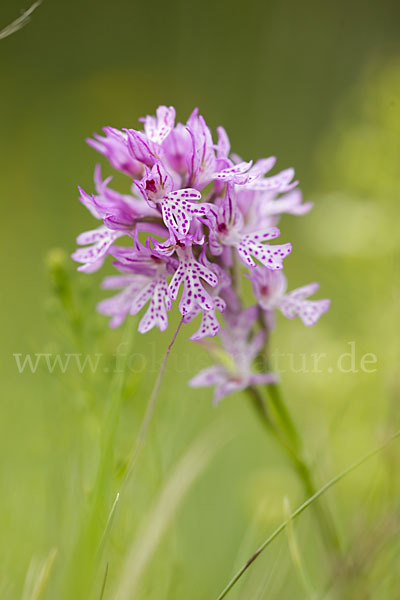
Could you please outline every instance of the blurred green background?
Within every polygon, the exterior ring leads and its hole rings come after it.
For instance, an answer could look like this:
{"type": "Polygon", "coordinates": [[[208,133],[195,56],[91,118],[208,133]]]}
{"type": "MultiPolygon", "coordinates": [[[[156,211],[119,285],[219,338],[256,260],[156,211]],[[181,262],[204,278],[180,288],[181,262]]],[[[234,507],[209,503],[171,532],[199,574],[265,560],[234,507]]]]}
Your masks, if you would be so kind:
{"type": "MultiPolygon", "coordinates": [[[[66,268],[83,331],[79,345],[63,319],[46,266],[46,256],[54,247],[73,252],[77,234],[96,225],[77,199],[77,184],[91,190],[94,163],[100,159],[83,140],[105,125],[135,128],[139,117],[153,112],[159,104],[174,104],[182,122],[197,105],[212,128],[224,124],[235,151],[246,159],[277,155],[279,168],[294,166],[306,199],[316,202],[312,213],[303,218],[286,217],[281,222],[282,238],[292,241],[295,249],[286,266],[291,288],[317,279],[322,296],[332,298],[332,310],[312,330],[280,318],[271,347],[293,355],[297,371],[282,373],[284,395],[301,430],[320,485],[399,428],[399,320],[400,71],[399,4],[394,1],[279,1],[161,2],[45,0],[24,29],[1,41],[0,147],[2,215],[1,357],[0,484],[0,598],[92,598],[79,592],[79,578],[93,559],[94,547],[79,543],[99,457],[99,438],[113,364],[124,331],[108,332],[106,319],[95,314],[94,306],[103,297],[98,276],[78,275],[68,260],[66,268]],[[80,375],[76,369],[19,373],[13,353],[80,352],[103,353],[101,373],[80,375]],[[301,353],[327,353],[320,373],[301,371],[301,353]],[[341,373],[335,363],[354,341],[358,372],[341,373]],[[376,372],[366,374],[359,365],[365,353],[377,355],[376,372]],[[54,548],[56,554],[46,590],[44,584],[54,548]]],[[[245,397],[235,394],[213,409],[210,390],[191,390],[186,381],[210,362],[204,350],[188,340],[188,328],[182,331],[171,356],[151,429],[135,475],[121,493],[106,548],[97,563],[94,597],[98,599],[107,563],[108,573],[104,597],[109,599],[140,557],[146,561],[130,598],[215,599],[233,572],[285,517],[284,496],[294,509],[303,498],[301,489],[283,455],[257,421],[245,397]],[[193,467],[182,464],[173,490],[182,496],[175,511],[173,498],[162,496],[181,457],[191,456],[193,439],[201,436],[193,467]],[[153,506],[159,500],[167,530],[160,540],[145,528],[156,521],[153,506]],[[207,450],[211,455],[201,474],[196,471],[207,450]],[[186,494],[183,488],[190,472],[196,480],[186,494]],[[228,440],[219,450],[217,440],[228,440]]],[[[395,600],[400,597],[399,451],[397,442],[329,492],[329,503],[336,519],[346,558],[332,571],[323,556],[313,516],[305,512],[295,528],[302,566],[299,573],[285,533],[263,554],[230,596],[239,599],[330,598],[395,600]]],[[[109,489],[111,508],[163,354],[173,331],[135,336],[131,372],[123,392],[124,400],[115,451],[116,467],[109,489]]],[[[3,0],[0,7],[0,28],[17,17],[22,6],[17,0],[3,0]]]]}

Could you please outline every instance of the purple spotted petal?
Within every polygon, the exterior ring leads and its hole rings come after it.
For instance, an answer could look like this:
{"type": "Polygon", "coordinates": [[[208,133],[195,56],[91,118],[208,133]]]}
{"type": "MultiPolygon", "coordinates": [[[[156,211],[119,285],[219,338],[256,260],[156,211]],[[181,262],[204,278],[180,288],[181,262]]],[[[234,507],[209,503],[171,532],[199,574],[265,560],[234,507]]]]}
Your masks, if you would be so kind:
{"type": "Polygon", "coordinates": [[[246,162],[244,161],[225,169],[214,175],[214,179],[222,181],[235,182],[236,176],[241,175],[245,173],[249,170],[253,163],[253,161],[246,162]]]}
{"type": "Polygon", "coordinates": [[[144,128],[147,138],[154,143],[161,145],[173,129],[176,115],[174,107],[159,106],[156,111],[156,117],[152,116],[147,116],[144,118],[140,119],[144,124],[144,128]]]}
{"type": "Polygon", "coordinates": [[[176,300],[181,285],[183,282],[183,290],[179,306],[181,314],[185,315],[193,310],[197,305],[204,310],[210,310],[215,306],[212,298],[201,282],[201,279],[214,288],[218,282],[217,276],[213,272],[202,265],[195,259],[190,245],[182,249],[178,249],[178,254],[180,261],[179,265],[173,276],[169,286],[169,294],[172,300],[176,300]]]}
{"type": "Polygon", "coordinates": [[[285,170],[274,176],[262,179],[260,178],[248,183],[247,187],[250,189],[260,191],[276,191],[283,192],[288,191],[296,186],[298,182],[297,181],[290,183],[294,176],[294,169],[290,168],[285,170]]]}
{"type": "Polygon", "coordinates": [[[171,192],[161,200],[161,204],[164,223],[170,229],[178,232],[183,235],[187,235],[189,231],[190,225],[194,217],[203,217],[207,215],[210,209],[210,205],[204,203],[196,205],[196,201],[200,199],[202,195],[197,191],[191,188],[171,192]]]}
{"type": "Polygon", "coordinates": [[[202,315],[199,329],[189,338],[193,341],[197,341],[206,337],[214,337],[220,332],[220,324],[216,314],[216,310],[222,313],[226,308],[226,303],[221,297],[214,297],[214,309],[207,311],[202,310],[198,307],[194,308],[191,312],[185,315],[184,322],[190,322],[200,311],[202,315]]]}
{"type": "Polygon", "coordinates": [[[97,309],[100,313],[112,317],[110,323],[110,327],[117,327],[122,324],[129,313],[134,299],[140,290],[146,283],[149,279],[139,276],[112,276],[104,279],[102,286],[106,289],[113,289],[124,288],[121,292],[110,298],[105,299],[98,304],[97,309]]]}
{"type": "Polygon", "coordinates": [[[279,236],[280,232],[278,228],[271,228],[265,232],[255,232],[243,235],[237,247],[238,252],[244,263],[250,267],[256,266],[255,259],[271,270],[278,270],[283,268],[283,260],[290,254],[292,247],[290,243],[272,246],[263,242],[273,239],[279,236]]]}
{"type": "Polygon", "coordinates": [[[288,318],[292,319],[298,316],[303,321],[304,325],[309,326],[315,325],[321,315],[329,310],[330,306],[330,300],[318,300],[314,301],[298,299],[293,297],[289,294],[281,300],[279,307],[282,313],[288,318]]]}
{"type": "Polygon", "coordinates": [[[71,256],[75,261],[87,264],[93,264],[104,258],[108,252],[108,251],[116,239],[121,236],[121,232],[116,231],[112,231],[103,226],[97,229],[85,232],[81,234],[77,237],[77,243],[80,245],[88,245],[84,248],[78,248],[71,256]]]}
{"type": "Polygon", "coordinates": [[[171,306],[171,301],[168,295],[168,287],[165,278],[157,279],[153,288],[150,304],[145,314],[140,321],[138,329],[140,333],[145,333],[152,329],[155,325],[163,332],[168,326],[167,310],[170,310],[171,306]]]}

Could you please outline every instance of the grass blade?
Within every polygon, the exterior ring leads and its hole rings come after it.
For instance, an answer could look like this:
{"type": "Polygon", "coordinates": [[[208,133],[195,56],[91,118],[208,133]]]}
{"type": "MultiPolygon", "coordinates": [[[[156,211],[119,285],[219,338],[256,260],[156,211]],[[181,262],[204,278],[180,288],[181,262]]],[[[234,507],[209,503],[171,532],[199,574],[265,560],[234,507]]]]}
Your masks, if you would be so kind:
{"type": "Polygon", "coordinates": [[[100,593],[99,600],[103,600],[106,584],[107,580],[109,565],[109,563],[107,562],[104,576],[100,593]]]}
{"type": "MultiPolygon", "coordinates": [[[[100,456],[91,496],[89,510],[82,523],[69,568],[64,598],[79,597],[88,598],[94,582],[97,566],[97,560],[106,540],[105,537],[109,532],[117,502],[115,499],[110,512],[110,501],[114,456],[114,448],[123,400],[123,391],[127,373],[128,351],[123,357],[121,366],[114,374],[110,387],[108,402],[100,438],[100,456]]],[[[128,349],[132,348],[133,341],[136,334],[137,321],[132,318],[125,328],[122,344],[128,349]]]]}
{"type": "Polygon", "coordinates": [[[25,585],[22,600],[40,600],[43,596],[47,587],[48,581],[53,568],[57,553],[57,549],[53,548],[45,560],[41,563],[37,564],[36,561],[32,561],[29,567],[25,582],[25,585]]]}
{"type": "Polygon", "coordinates": [[[223,447],[232,437],[230,433],[222,434],[219,422],[193,443],[189,449],[181,459],[162,489],[159,497],[149,512],[144,524],[140,530],[127,554],[119,581],[118,587],[112,597],[116,600],[124,600],[137,597],[139,587],[143,576],[157,548],[190,488],[207,466],[217,451],[223,447]]]}
{"type": "Polygon", "coordinates": [[[221,600],[226,597],[229,592],[250,566],[270,543],[287,527],[290,522],[296,518],[316,500],[342,479],[360,466],[380,452],[391,442],[400,436],[400,431],[397,431],[382,445],[370,452],[337,475],[329,481],[312,496],[294,511],[287,520],[284,521],[263,543],[246,563],[239,570],[230,581],[217,598],[217,600],[221,600]]]}
{"type": "Polygon", "coordinates": [[[28,23],[33,12],[38,8],[41,3],[41,0],[36,2],[27,10],[22,13],[22,15],[15,20],[10,24],[0,31],[0,40],[5,38],[13,34],[18,31],[22,28],[28,23]]]}
{"type": "Polygon", "coordinates": [[[287,532],[289,549],[292,561],[295,568],[299,574],[300,581],[301,581],[308,599],[311,600],[315,597],[315,593],[309,577],[305,569],[295,534],[293,524],[291,517],[291,508],[289,500],[287,496],[284,497],[284,514],[286,515],[287,525],[287,532]]]}

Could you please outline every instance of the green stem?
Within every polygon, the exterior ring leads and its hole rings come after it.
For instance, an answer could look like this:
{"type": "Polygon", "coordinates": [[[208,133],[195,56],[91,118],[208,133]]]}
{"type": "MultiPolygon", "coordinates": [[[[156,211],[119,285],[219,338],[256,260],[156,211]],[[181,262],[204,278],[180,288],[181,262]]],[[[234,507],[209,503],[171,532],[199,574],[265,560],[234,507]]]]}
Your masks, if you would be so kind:
{"type": "MultiPolygon", "coordinates": [[[[303,484],[304,490],[307,497],[313,496],[316,491],[316,487],[313,481],[311,470],[301,453],[302,446],[300,437],[288,412],[279,393],[279,389],[275,389],[274,398],[280,402],[274,402],[274,407],[276,412],[281,409],[280,418],[280,425],[286,423],[288,427],[284,430],[275,424],[271,418],[266,408],[262,395],[258,389],[250,387],[247,391],[263,423],[283,449],[303,484]]],[[[333,519],[328,510],[321,502],[315,504],[315,515],[317,519],[327,548],[330,554],[337,555],[341,549],[340,541],[334,525],[333,519]]]]}
{"type": "Polygon", "coordinates": [[[271,402],[281,424],[283,429],[286,433],[293,447],[299,452],[302,448],[302,443],[293,421],[283,401],[278,384],[270,384],[267,389],[271,402]]]}
{"type": "MultiPolygon", "coordinates": [[[[314,495],[316,489],[311,470],[303,455],[303,443],[300,435],[282,397],[279,384],[271,384],[266,387],[274,414],[278,422],[271,430],[271,417],[266,422],[265,417],[266,408],[258,411],[268,429],[272,431],[275,437],[285,451],[299,477],[302,482],[306,495],[310,496],[314,495]]],[[[332,517],[327,507],[316,502],[315,511],[326,546],[330,554],[335,555],[340,554],[341,548],[340,540],[332,517]]],[[[270,366],[268,356],[268,331],[261,317],[258,325],[266,330],[266,339],[264,347],[257,358],[263,372],[270,371],[270,366]]],[[[256,404],[264,403],[262,395],[256,404]]]]}

